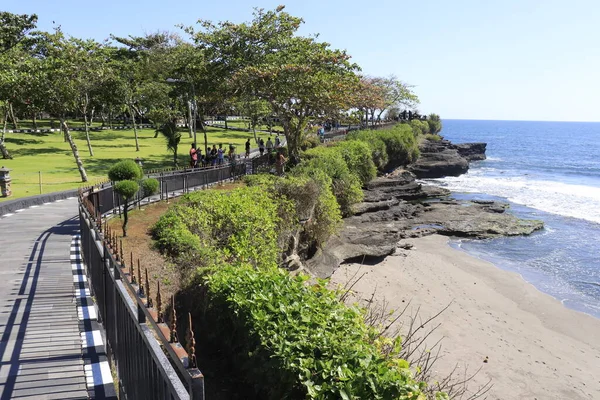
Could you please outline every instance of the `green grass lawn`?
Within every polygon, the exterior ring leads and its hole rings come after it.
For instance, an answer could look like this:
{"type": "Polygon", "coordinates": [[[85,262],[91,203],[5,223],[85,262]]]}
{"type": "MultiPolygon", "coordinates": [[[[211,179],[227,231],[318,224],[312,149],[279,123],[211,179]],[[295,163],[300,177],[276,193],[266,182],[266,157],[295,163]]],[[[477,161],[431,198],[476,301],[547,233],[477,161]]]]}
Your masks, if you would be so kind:
{"type": "MultiPolygon", "coordinates": [[[[62,133],[7,133],[6,138],[6,145],[12,156],[13,160],[0,160],[0,164],[11,169],[12,189],[13,195],[8,198],[0,198],[0,201],[39,194],[39,171],[42,176],[42,192],[46,193],[76,188],[83,185],[69,145],[63,141],[62,133]]],[[[164,137],[160,135],[154,139],[154,129],[138,130],[140,151],[136,153],[133,130],[90,132],[95,157],[90,157],[85,139],[85,132],[72,132],[89,179],[89,184],[106,179],[108,169],[119,160],[142,158],[145,169],[169,168],[173,166],[173,154],[167,151],[164,137]]],[[[236,145],[238,154],[243,153],[244,142],[252,135],[244,132],[232,131],[208,127],[207,132],[209,145],[222,143],[226,149],[229,143],[236,145]]],[[[186,166],[189,162],[188,152],[193,140],[184,129],[178,151],[179,166],[186,166]]],[[[204,140],[202,131],[197,131],[198,146],[204,151],[204,140]]]]}

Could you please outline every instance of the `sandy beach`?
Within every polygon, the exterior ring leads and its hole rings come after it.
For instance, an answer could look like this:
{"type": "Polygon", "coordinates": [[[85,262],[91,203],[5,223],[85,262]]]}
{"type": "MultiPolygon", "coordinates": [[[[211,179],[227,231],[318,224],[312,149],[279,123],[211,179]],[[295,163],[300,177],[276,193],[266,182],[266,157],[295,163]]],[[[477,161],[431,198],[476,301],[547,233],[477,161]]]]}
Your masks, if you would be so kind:
{"type": "Polygon", "coordinates": [[[458,364],[462,372],[467,365],[469,371],[481,370],[469,386],[473,390],[491,380],[494,387],[482,398],[507,400],[512,399],[563,399],[567,400],[600,399],[600,320],[566,308],[557,300],[539,291],[516,273],[509,272],[448,246],[446,237],[434,235],[422,238],[403,241],[415,246],[409,250],[403,250],[375,265],[346,264],[341,266],[332,276],[332,284],[344,284],[354,276],[366,275],[352,288],[357,299],[369,299],[376,288],[375,301],[387,301],[391,309],[402,309],[410,301],[409,311],[421,307],[420,316],[427,318],[435,314],[451,303],[450,307],[436,320],[442,324],[427,341],[432,343],[443,336],[443,357],[436,365],[436,373],[443,377],[458,364]]]}

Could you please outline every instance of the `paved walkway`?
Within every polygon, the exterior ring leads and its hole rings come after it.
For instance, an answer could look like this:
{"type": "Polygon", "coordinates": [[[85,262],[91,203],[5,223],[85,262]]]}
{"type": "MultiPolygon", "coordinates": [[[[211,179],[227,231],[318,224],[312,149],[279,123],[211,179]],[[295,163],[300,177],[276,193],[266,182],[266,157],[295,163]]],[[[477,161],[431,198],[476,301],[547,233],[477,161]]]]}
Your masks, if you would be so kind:
{"type": "Polygon", "coordinates": [[[0,221],[0,400],[15,398],[43,399],[88,399],[82,351],[70,258],[70,247],[73,235],[78,231],[77,199],[69,199],[4,215],[0,221]]]}

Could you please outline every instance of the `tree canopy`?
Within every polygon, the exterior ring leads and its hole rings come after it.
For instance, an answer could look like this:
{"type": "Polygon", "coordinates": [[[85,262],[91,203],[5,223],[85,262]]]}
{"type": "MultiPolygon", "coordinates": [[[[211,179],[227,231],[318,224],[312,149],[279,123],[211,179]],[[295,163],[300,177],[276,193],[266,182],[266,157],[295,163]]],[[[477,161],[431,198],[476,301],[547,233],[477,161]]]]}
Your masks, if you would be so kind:
{"type": "Polygon", "coordinates": [[[283,5],[273,10],[255,9],[250,21],[238,23],[201,20],[193,27],[180,26],[184,36],[171,32],[154,32],[142,36],[112,37],[104,42],[70,37],[58,28],[51,32],[36,31],[37,16],[0,12],[0,105],[3,109],[4,128],[0,148],[5,159],[9,153],[3,143],[8,120],[17,128],[19,118],[33,119],[35,128],[36,116],[44,112],[59,120],[65,139],[70,144],[83,181],[87,179],[67,122],[70,117],[77,116],[85,121],[88,152],[93,156],[93,148],[88,129],[94,118],[101,118],[103,125],[111,125],[116,117],[127,117],[133,126],[138,151],[137,128],[139,122],[149,120],[158,128],[182,122],[189,126],[189,135],[195,138],[197,125],[203,131],[206,146],[205,118],[219,115],[241,114],[249,119],[249,128],[253,129],[263,122],[277,120],[284,129],[291,161],[298,162],[300,146],[313,125],[329,121],[350,121],[355,114],[366,124],[376,124],[387,113],[398,116],[399,110],[412,109],[419,103],[412,86],[395,77],[372,77],[361,75],[360,68],[345,50],[335,49],[316,35],[306,36],[298,34],[304,20],[286,12],[283,5]]]}

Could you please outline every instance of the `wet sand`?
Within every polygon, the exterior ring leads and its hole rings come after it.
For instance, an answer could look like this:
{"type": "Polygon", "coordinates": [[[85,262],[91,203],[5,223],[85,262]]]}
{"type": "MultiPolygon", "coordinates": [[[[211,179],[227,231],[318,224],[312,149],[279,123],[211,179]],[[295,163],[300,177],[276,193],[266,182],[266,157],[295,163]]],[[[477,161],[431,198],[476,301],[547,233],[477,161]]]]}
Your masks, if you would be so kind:
{"type": "Polygon", "coordinates": [[[507,400],[512,399],[562,399],[567,400],[600,399],[600,320],[566,308],[559,301],[539,291],[517,274],[502,270],[491,264],[450,247],[445,236],[434,235],[422,238],[403,241],[414,245],[411,250],[403,250],[375,265],[346,264],[341,266],[332,276],[332,284],[343,284],[353,277],[367,273],[353,288],[355,299],[369,299],[376,288],[375,301],[387,301],[391,309],[402,309],[410,301],[409,311],[421,307],[420,314],[423,319],[434,315],[450,303],[449,308],[435,320],[442,324],[427,341],[430,345],[443,336],[442,359],[437,362],[435,370],[439,377],[445,376],[458,364],[460,374],[467,367],[470,372],[482,369],[469,385],[473,391],[491,379],[493,387],[483,398],[507,400]]]}

